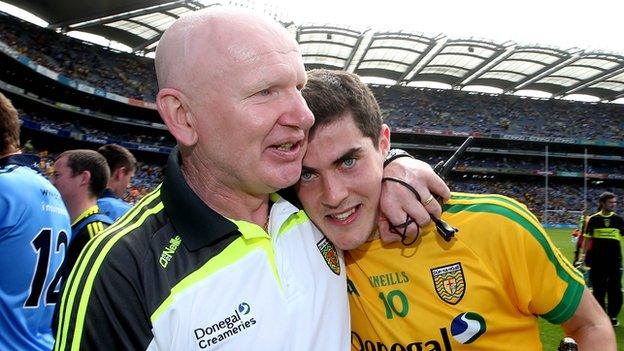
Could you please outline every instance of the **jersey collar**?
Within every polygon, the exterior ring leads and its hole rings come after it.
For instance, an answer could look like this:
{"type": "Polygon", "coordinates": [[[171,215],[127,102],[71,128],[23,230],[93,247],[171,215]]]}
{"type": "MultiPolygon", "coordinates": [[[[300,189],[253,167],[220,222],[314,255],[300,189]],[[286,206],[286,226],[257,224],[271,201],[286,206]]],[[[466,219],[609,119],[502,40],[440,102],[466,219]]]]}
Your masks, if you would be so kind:
{"type": "Polygon", "coordinates": [[[41,172],[37,166],[39,161],[39,157],[35,155],[29,154],[15,154],[7,156],[0,158],[0,167],[4,167],[8,165],[12,165],[25,166],[29,167],[39,172],[41,172]]]}
{"type": "Polygon", "coordinates": [[[95,213],[97,213],[99,212],[99,208],[97,205],[97,204],[88,208],[84,211],[75,219],[71,225],[73,227],[79,222],[85,218],[95,213]]]}
{"type": "Polygon", "coordinates": [[[113,190],[109,188],[105,188],[100,197],[101,198],[108,197],[117,199],[119,198],[113,191],[113,190]]]}
{"type": "Polygon", "coordinates": [[[183,243],[189,250],[194,251],[206,246],[213,245],[224,239],[233,235],[240,235],[235,224],[219,214],[205,204],[190,187],[181,173],[181,160],[178,147],[175,147],[169,157],[161,189],[161,195],[165,211],[171,219],[171,223],[182,239],[183,243]]]}

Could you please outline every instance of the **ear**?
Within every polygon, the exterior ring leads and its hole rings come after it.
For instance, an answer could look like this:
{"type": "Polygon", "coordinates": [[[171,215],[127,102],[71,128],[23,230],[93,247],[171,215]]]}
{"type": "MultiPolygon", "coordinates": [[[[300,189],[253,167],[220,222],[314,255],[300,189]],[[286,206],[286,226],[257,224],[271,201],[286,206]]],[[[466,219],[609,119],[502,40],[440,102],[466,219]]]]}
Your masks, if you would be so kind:
{"type": "Polygon", "coordinates": [[[382,153],[383,157],[385,158],[388,153],[390,149],[390,129],[388,125],[384,124],[382,124],[382,126],[379,139],[379,146],[378,144],[379,149],[382,153]]]}
{"type": "Polygon", "coordinates": [[[114,174],[111,175],[111,179],[118,181],[122,179],[127,173],[125,165],[121,167],[117,168],[114,173],[114,174]]]}
{"type": "Polygon", "coordinates": [[[91,175],[90,171],[86,170],[80,174],[80,186],[86,185],[88,187],[90,182],[91,176],[91,175]]]}
{"type": "Polygon", "coordinates": [[[161,117],[167,126],[169,131],[180,145],[188,147],[195,145],[197,143],[198,137],[194,127],[194,117],[187,104],[183,93],[175,89],[169,88],[165,88],[158,91],[156,102],[158,111],[161,117]]]}

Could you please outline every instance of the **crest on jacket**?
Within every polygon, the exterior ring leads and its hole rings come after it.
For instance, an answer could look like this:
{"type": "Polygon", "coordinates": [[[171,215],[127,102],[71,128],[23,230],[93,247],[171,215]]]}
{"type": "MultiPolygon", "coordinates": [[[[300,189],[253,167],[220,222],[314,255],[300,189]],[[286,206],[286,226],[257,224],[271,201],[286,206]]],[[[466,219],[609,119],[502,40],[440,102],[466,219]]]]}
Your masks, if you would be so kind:
{"type": "Polygon", "coordinates": [[[338,253],[334,245],[324,236],[317,244],[317,246],[320,252],[328,266],[336,275],[340,275],[340,265],[338,253]]]}

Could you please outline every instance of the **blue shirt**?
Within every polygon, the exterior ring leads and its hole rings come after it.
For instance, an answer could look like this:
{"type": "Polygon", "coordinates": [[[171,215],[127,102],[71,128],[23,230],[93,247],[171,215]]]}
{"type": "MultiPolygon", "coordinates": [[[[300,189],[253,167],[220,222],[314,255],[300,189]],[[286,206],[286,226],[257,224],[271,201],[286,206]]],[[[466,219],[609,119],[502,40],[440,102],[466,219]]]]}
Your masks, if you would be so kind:
{"type": "Polygon", "coordinates": [[[111,219],[115,221],[124,214],[131,208],[131,205],[122,200],[115,195],[112,190],[107,188],[104,191],[101,197],[97,200],[97,204],[100,210],[100,212],[106,215],[111,219]]]}
{"type": "Polygon", "coordinates": [[[71,237],[70,218],[58,190],[33,167],[39,158],[31,155],[12,155],[0,159],[0,268],[2,273],[0,279],[0,350],[50,350],[54,342],[51,326],[53,311],[59,298],[58,293],[63,271],[61,267],[71,237]]]}

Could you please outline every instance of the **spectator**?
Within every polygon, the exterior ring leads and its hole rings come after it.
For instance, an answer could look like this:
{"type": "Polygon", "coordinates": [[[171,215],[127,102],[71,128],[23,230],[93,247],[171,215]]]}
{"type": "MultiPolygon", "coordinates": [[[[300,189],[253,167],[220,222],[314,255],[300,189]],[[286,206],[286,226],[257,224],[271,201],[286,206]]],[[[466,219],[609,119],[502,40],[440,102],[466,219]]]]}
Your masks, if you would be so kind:
{"type": "Polygon", "coordinates": [[[65,263],[67,272],[70,271],[87,242],[113,222],[110,218],[100,211],[97,204],[98,197],[105,188],[109,178],[109,170],[105,158],[95,151],[79,149],[62,152],[57,158],[54,164],[53,184],[58,189],[70,215],[72,232],[72,237],[66,257],[65,263]]]}
{"type": "Polygon", "coordinates": [[[121,199],[126,191],[135,173],[136,167],[136,159],[129,150],[122,146],[115,144],[108,144],[99,148],[97,151],[105,157],[110,171],[110,177],[106,187],[97,202],[100,210],[114,221],[115,221],[130,209],[130,205],[121,199]]]}

